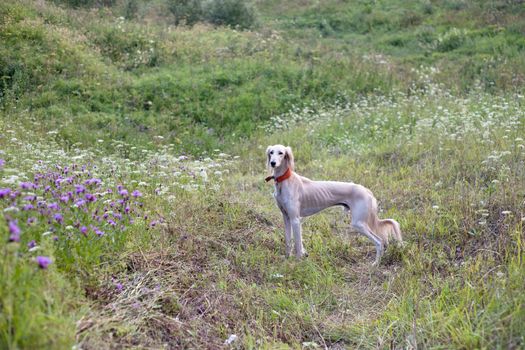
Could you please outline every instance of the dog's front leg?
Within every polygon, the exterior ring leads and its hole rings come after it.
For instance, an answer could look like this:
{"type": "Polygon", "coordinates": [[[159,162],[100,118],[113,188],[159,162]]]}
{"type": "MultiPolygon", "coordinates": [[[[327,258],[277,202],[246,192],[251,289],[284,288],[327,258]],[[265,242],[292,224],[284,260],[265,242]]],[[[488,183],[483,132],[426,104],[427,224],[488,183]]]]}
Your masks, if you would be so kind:
{"type": "Polygon", "coordinates": [[[294,238],[295,250],[295,254],[297,258],[301,258],[302,256],[307,254],[307,253],[303,246],[302,239],[300,216],[295,216],[290,218],[293,230],[294,238]]]}
{"type": "Polygon", "coordinates": [[[287,258],[291,256],[292,250],[292,226],[291,221],[287,213],[283,211],[282,212],[285,228],[285,238],[286,250],[285,254],[287,258]]]}

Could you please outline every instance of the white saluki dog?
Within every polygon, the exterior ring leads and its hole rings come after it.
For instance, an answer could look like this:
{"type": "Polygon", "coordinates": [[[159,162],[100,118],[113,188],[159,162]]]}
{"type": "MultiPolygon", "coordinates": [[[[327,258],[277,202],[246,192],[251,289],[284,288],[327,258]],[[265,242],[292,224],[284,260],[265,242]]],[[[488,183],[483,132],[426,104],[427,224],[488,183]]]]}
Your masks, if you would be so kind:
{"type": "Polygon", "coordinates": [[[312,215],[328,207],[339,205],[344,207],[347,211],[351,209],[352,219],[352,227],[367,237],[376,245],[376,256],[374,265],[378,264],[390,237],[402,243],[401,229],[398,222],[392,219],[380,220],[377,215],[377,201],[370,190],[361,185],[352,183],[329,181],[313,181],[294,172],[294,158],[291,148],[280,145],[274,145],[267,148],[267,161],[268,169],[272,171],[272,176],[267,177],[266,181],[275,180],[274,196],[283,216],[285,227],[286,257],[290,257],[292,250],[292,229],[293,231],[296,257],[301,258],[306,252],[302,243],[301,225],[300,218],[312,215]]]}

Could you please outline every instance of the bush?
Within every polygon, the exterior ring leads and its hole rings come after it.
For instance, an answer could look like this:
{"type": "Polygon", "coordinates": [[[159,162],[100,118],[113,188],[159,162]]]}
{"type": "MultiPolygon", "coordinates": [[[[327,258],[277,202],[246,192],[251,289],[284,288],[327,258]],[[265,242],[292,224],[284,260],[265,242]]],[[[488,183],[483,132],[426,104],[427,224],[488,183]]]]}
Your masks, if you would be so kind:
{"type": "Polygon", "coordinates": [[[178,25],[183,24],[192,25],[198,22],[203,20],[202,0],[172,0],[169,4],[169,8],[175,18],[175,24],[178,25]]]}
{"type": "Polygon", "coordinates": [[[257,22],[257,14],[255,8],[248,2],[241,0],[172,0],[169,4],[169,9],[174,16],[176,25],[183,24],[192,25],[198,22],[208,22],[217,25],[223,25],[235,27],[239,27],[244,29],[254,27],[257,22]]]}
{"type": "Polygon", "coordinates": [[[463,45],[467,38],[467,34],[465,30],[457,29],[458,28],[453,28],[442,35],[438,36],[436,48],[440,52],[446,52],[454,50],[458,48],[463,45]]]}
{"type": "Polygon", "coordinates": [[[68,6],[77,8],[82,7],[109,7],[115,5],[115,0],[55,0],[55,2],[60,4],[64,4],[68,6]]]}
{"type": "Polygon", "coordinates": [[[247,28],[251,28],[255,26],[257,22],[257,15],[254,7],[248,2],[241,0],[212,0],[205,3],[206,19],[209,22],[218,25],[226,25],[234,27],[247,28]]]}
{"type": "Polygon", "coordinates": [[[128,1],[125,8],[125,18],[129,20],[135,19],[137,15],[139,9],[137,0],[128,0],[128,1]]]}

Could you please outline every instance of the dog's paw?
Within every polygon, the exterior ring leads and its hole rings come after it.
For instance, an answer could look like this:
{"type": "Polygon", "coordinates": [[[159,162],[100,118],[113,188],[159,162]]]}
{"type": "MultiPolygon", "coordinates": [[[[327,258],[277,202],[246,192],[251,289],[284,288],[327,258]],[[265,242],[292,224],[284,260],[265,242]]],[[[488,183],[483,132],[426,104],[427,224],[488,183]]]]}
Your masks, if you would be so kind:
{"type": "Polygon", "coordinates": [[[301,252],[301,253],[296,254],[296,258],[299,259],[303,258],[304,257],[308,257],[308,253],[307,251],[303,249],[301,252]]]}
{"type": "Polygon", "coordinates": [[[373,266],[374,268],[379,266],[381,262],[381,259],[375,259],[373,263],[371,264],[372,268],[373,266]]]}

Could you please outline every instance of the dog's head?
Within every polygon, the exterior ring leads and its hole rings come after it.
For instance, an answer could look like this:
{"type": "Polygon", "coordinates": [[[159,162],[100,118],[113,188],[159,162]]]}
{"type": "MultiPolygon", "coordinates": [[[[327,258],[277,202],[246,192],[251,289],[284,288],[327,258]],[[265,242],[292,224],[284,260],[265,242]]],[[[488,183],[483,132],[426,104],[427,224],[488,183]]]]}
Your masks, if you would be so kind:
{"type": "Polygon", "coordinates": [[[294,170],[294,159],[292,149],[288,147],[281,145],[274,145],[268,147],[266,151],[267,159],[267,163],[268,169],[287,168],[294,170]]]}

